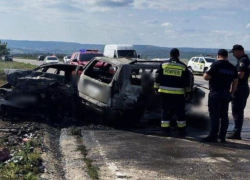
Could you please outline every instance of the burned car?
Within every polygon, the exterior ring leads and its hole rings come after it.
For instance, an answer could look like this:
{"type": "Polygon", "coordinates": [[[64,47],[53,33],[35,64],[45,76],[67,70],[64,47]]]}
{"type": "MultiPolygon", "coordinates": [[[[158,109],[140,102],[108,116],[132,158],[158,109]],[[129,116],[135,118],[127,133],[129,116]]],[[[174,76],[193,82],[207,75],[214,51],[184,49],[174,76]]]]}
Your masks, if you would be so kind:
{"type": "MultiPolygon", "coordinates": [[[[153,84],[154,86],[155,73],[161,62],[159,61],[137,61],[139,60],[132,61],[128,59],[117,59],[102,57],[96,57],[85,67],[80,77],[78,84],[78,94],[87,110],[91,109],[102,114],[104,121],[108,123],[123,123],[127,124],[136,123],[140,120],[145,111],[160,114],[159,97],[154,92],[153,84]]],[[[186,107],[187,112],[191,106],[199,104],[205,93],[194,85],[194,76],[190,71],[190,76],[192,84],[192,92],[189,100],[187,100],[186,107]]]]}
{"type": "Polygon", "coordinates": [[[67,117],[68,114],[72,115],[72,114],[76,99],[76,86],[74,82],[75,75],[74,74],[77,66],[73,65],[61,64],[53,64],[49,65],[42,65],[32,70],[20,70],[6,69],[5,73],[7,77],[7,83],[0,87],[0,102],[1,112],[6,115],[12,116],[15,115],[19,116],[24,114],[35,117],[40,116],[52,119],[61,118],[67,117]]]}

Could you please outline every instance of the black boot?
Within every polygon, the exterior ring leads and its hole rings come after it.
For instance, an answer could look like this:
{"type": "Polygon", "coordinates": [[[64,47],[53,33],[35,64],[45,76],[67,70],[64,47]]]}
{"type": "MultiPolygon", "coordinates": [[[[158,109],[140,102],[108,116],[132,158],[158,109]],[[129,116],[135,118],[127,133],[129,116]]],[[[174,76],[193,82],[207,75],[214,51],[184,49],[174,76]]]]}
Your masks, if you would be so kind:
{"type": "Polygon", "coordinates": [[[229,139],[242,140],[241,135],[238,133],[233,133],[233,134],[228,136],[227,138],[229,139]]]}
{"type": "Polygon", "coordinates": [[[186,128],[184,127],[185,128],[181,128],[177,129],[179,130],[179,133],[178,133],[180,137],[185,137],[186,135],[186,128]]]}
{"type": "Polygon", "coordinates": [[[209,136],[206,137],[201,140],[201,142],[206,142],[217,143],[218,142],[217,137],[209,136]]]}
{"type": "Polygon", "coordinates": [[[168,137],[172,136],[171,135],[170,128],[162,128],[163,134],[168,137]]]}
{"type": "Polygon", "coordinates": [[[226,136],[225,135],[221,135],[220,133],[219,138],[220,142],[222,143],[226,143],[226,136]]]}

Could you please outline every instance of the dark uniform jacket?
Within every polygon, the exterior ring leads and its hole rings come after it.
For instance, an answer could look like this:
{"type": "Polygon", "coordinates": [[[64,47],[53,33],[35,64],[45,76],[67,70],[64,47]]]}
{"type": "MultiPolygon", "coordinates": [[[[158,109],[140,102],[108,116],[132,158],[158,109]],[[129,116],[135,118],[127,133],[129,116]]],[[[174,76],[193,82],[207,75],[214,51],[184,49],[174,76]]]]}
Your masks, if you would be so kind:
{"type": "Polygon", "coordinates": [[[161,64],[156,72],[156,75],[154,88],[158,89],[158,93],[175,94],[183,95],[186,93],[191,91],[190,82],[190,78],[189,71],[186,65],[183,63],[177,58],[171,58],[171,59],[161,64]]]}
{"type": "Polygon", "coordinates": [[[238,77],[237,71],[236,67],[227,60],[219,60],[215,62],[211,65],[211,67],[207,70],[206,74],[210,75],[211,77],[211,79],[209,81],[209,87],[211,91],[219,92],[223,91],[228,92],[230,91],[231,85],[233,81],[233,79],[237,79],[238,77]]]}
{"type": "Polygon", "coordinates": [[[248,56],[246,55],[245,55],[240,58],[238,60],[236,67],[239,73],[240,72],[244,72],[244,77],[241,79],[239,79],[238,87],[247,86],[248,86],[248,80],[249,74],[250,70],[249,72],[250,61],[248,56]]]}

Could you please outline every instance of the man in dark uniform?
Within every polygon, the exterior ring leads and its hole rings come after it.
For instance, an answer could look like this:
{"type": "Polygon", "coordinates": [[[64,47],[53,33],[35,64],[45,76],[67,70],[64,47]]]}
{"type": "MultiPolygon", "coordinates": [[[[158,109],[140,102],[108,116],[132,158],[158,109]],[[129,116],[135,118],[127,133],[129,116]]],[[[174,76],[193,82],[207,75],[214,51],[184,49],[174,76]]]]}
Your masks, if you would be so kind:
{"type": "Polygon", "coordinates": [[[235,124],[234,131],[232,135],[227,138],[231,139],[237,139],[241,140],[241,132],[243,124],[244,116],[244,110],[246,106],[248,95],[249,97],[249,84],[248,86],[249,70],[250,62],[249,57],[245,54],[244,49],[241,45],[234,45],[232,50],[229,52],[233,53],[233,55],[238,61],[236,67],[238,71],[238,75],[239,81],[238,86],[234,94],[232,104],[232,112],[235,124]]]}
{"type": "Polygon", "coordinates": [[[160,65],[156,73],[155,83],[155,87],[156,91],[160,94],[161,98],[161,105],[162,117],[161,126],[168,134],[170,127],[170,123],[174,115],[177,117],[177,124],[179,131],[179,136],[185,136],[186,123],[185,116],[185,97],[189,94],[191,90],[190,83],[190,75],[187,66],[179,60],[180,53],[178,49],[175,48],[170,51],[170,60],[165,62],[160,65]]]}
{"type": "Polygon", "coordinates": [[[222,142],[226,142],[226,135],[228,127],[229,122],[228,115],[228,109],[229,103],[236,89],[238,82],[238,78],[237,71],[236,67],[227,60],[228,56],[228,52],[224,49],[219,49],[217,56],[217,61],[211,65],[211,66],[203,76],[205,80],[209,80],[209,87],[210,91],[209,95],[208,104],[209,112],[211,120],[211,128],[210,135],[202,140],[204,142],[218,142],[218,132],[219,134],[219,138],[222,142]],[[220,128],[220,134],[219,131],[219,126],[220,128]],[[221,119],[221,124],[220,122],[221,119]]]}

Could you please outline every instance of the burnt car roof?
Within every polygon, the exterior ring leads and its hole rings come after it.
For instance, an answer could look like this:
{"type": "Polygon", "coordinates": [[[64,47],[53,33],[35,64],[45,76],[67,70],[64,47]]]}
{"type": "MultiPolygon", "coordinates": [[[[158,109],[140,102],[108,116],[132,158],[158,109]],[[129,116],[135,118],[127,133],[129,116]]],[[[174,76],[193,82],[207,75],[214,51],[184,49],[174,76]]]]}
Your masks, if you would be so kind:
{"type": "Polygon", "coordinates": [[[143,65],[148,64],[146,65],[153,64],[151,65],[155,64],[159,64],[163,62],[161,61],[150,61],[140,60],[136,60],[124,58],[116,58],[100,57],[95,57],[94,60],[99,60],[104,61],[111,64],[118,65],[134,64],[145,64],[143,65]]]}
{"type": "Polygon", "coordinates": [[[53,68],[57,69],[66,70],[74,69],[78,66],[77,65],[69,64],[44,64],[46,65],[42,65],[34,69],[35,70],[42,68],[53,68]]]}
{"type": "Polygon", "coordinates": [[[128,59],[124,58],[116,58],[102,57],[95,57],[94,60],[99,60],[104,61],[111,64],[118,65],[130,64],[132,61],[128,59]]]}

